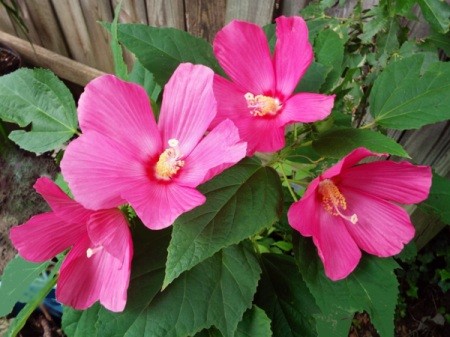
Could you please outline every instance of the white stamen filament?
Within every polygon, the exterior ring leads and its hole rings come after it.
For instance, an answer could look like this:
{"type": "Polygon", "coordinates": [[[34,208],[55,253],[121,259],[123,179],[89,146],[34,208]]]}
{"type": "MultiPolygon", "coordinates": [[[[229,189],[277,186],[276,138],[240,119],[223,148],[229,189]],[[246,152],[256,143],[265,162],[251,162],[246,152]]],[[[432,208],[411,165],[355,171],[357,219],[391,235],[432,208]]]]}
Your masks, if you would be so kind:
{"type": "Polygon", "coordinates": [[[103,246],[99,246],[92,248],[88,248],[86,251],[86,255],[89,259],[90,258],[95,254],[103,249],[103,246]]]}

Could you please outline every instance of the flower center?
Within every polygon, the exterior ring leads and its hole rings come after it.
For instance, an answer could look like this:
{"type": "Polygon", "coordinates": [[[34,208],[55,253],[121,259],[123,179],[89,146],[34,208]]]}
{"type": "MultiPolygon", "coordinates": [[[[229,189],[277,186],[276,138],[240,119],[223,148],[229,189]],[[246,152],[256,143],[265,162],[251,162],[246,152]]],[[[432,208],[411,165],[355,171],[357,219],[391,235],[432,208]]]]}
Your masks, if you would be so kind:
{"type": "Polygon", "coordinates": [[[86,251],[86,255],[89,259],[90,258],[95,254],[102,250],[103,248],[103,246],[99,245],[101,246],[99,246],[92,248],[88,248],[86,251]]]}
{"type": "Polygon", "coordinates": [[[349,215],[345,215],[344,212],[347,208],[347,204],[345,198],[336,185],[329,179],[326,179],[319,183],[319,187],[318,191],[322,196],[322,205],[326,211],[335,216],[339,216],[344,219],[349,221],[353,224],[356,224],[358,222],[358,218],[356,214],[349,215]]]}
{"type": "Polygon", "coordinates": [[[169,181],[184,165],[184,161],[180,159],[182,155],[179,149],[179,141],[176,139],[170,139],[168,142],[169,146],[159,157],[159,159],[155,166],[155,177],[160,180],[169,181]]]}
{"type": "Polygon", "coordinates": [[[266,115],[275,116],[280,109],[282,105],[279,99],[268,96],[260,95],[255,96],[251,93],[246,93],[244,96],[247,102],[247,106],[250,110],[250,113],[254,116],[264,116],[266,115]]]}

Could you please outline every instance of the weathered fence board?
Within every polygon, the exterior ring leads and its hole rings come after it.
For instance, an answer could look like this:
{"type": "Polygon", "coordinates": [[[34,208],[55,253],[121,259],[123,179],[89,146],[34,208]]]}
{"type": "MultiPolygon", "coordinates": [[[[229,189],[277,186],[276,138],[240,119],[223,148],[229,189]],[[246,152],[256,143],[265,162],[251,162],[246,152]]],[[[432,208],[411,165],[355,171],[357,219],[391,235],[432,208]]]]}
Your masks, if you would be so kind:
{"type": "Polygon", "coordinates": [[[207,1],[197,0],[185,0],[186,26],[186,30],[193,35],[207,39],[209,41],[213,41],[215,35],[225,24],[225,18],[226,0],[207,1]]]}
{"type": "Polygon", "coordinates": [[[274,5],[275,1],[271,0],[245,1],[239,0],[227,0],[227,5],[225,19],[227,23],[233,19],[237,19],[250,21],[256,23],[260,25],[265,25],[271,22],[273,17],[274,5]]]}
{"type": "Polygon", "coordinates": [[[186,26],[185,23],[184,9],[184,5],[183,0],[147,0],[146,3],[147,7],[147,11],[148,23],[153,26],[164,26],[173,27],[184,30],[186,26]]]}
{"type": "Polygon", "coordinates": [[[14,26],[7,12],[6,8],[5,8],[2,6],[0,6],[0,31],[7,32],[5,33],[16,35],[16,30],[15,32],[14,26]]]}

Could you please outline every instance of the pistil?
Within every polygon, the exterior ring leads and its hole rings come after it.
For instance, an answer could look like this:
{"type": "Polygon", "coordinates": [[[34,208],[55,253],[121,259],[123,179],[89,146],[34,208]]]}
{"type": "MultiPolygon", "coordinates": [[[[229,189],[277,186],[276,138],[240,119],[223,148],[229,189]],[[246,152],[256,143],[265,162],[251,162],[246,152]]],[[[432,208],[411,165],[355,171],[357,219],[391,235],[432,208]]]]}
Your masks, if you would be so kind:
{"type": "Polygon", "coordinates": [[[319,183],[318,191],[322,196],[322,204],[325,210],[329,213],[335,216],[339,216],[344,219],[351,222],[352,224],[356,224],[358,222],[358,218],[356,214],[347,215],[343,213],[347,208],[347,204],[345,198],[333,181],[329,179],[326,179],[319,183]]]}

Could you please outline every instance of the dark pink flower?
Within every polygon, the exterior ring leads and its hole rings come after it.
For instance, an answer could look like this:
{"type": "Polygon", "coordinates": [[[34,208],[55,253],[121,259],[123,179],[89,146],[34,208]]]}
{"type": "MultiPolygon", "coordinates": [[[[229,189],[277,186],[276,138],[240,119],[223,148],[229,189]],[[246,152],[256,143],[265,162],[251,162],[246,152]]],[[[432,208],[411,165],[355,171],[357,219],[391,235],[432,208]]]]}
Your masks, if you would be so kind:
{"type": "Polygon", "coordinates": [[[216,114],[216,102],[212,91],[213,71],[204,66],[185,63],[179,66],[165,87],[158,126],[155,121],[146,92],[138,85],[125,82],[111,75],[102,76],[89,83],[80,98],[78,110],[80,126],[83,132],[81,136],[69,144],[61,164],[62,171],[76,199],[87,208],[98,209],[116,207],[128,202],[146,226],[152,229],[160,229],[170,226],[179,215],[205,203],[205,197],[195,188],[245,157],[246,144],[240,141],[238,130],[230,120],[225,120],[204,137],[206,131],[216,114]]]}
{"type": "Polygon", "coordinates": [[[215,125],[228,118],[232,120],[238,128],[241,138],[248,143],[247,153],[251,155],[256,151],[269,152],[278,150],[284,147],[285,141],[284,133],[285,125],[297,122],[308,123],[323,119],[329,115],[334,103],[334,96],[329,96],[313,93],[303,93],[293,94],[298,82],[302,78],[313,59],[313,51],[308,39],[308,29],[303,19],[299,17],[282,17],[276,18],[276,34],[277,38],[273,57],[271,56],[268,42],[262,29],[254,24],[235,20],[219,31],[214,41],[214,52],[220,64],[232,82],[216,75],[214,81],[214,91],[218,105],[218,113],[213,123],[215,125]]]}
{"type": "Polygon", "coordinates": [[[427,198],[431,184],[431,168],[426,166],[415,166],[407,162],[380,161],[362,164],[357,163],[368,156],[380,156],[364,148],[358,148],[311,182],[301,200],[293,204],[289,210],[288,217],[290,225],[304,236],[312,236],[320,257],[324,265],[326,275],[334,281],[347,277],[356,267],[361,257],[360,248],[368,253],[381,257],[392,256],[399,253],[414,236],[415,230],[406,211],[396,203],[409,204],[417,203],[427,198]]]}
{"type": "Polygon", "coordinates": [[[70,250],[61,267],[56,292],[57,299],[62,303],[81,310],[89,307],[98,300],[109,310],[119,312],[125,307],[130,276],[130,267],[133,251],[132,240],[127,221],[119,209],[111,209],[95,211],[86,209],[74,200],[70,199],[58,186],[49,179],[44,177],[38,179],[34,186],[37,192],[41,194],[51,207],[53,211],[34,216],[28,221],[22,225],[11,229],[10,237],[13,244],[24,259],[34,262],[43,262],[70,248],[70,250]]]}

